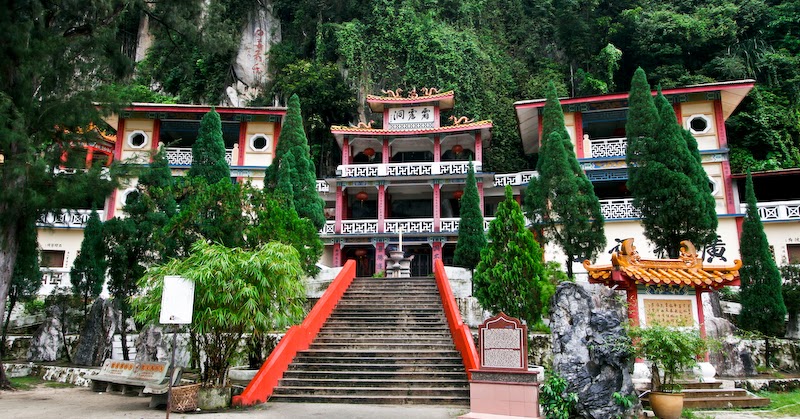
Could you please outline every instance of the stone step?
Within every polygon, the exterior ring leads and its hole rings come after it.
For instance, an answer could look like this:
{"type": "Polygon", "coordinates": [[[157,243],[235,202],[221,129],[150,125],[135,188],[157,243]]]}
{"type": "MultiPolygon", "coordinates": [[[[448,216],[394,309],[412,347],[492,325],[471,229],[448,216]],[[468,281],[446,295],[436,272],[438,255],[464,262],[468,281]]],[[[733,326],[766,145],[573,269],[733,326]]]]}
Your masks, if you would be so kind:
{"type": "Polygon", "coordinates": [[[463,369],[459,371],[361,371],[327,370],[316,370],[312,371],[296,370],[287,370],[284,375],[284,378],[292,378],[314,380],[324,379],[339,380],[354,380],[358,379],[373,380],[447,380],[459,382],[467,384],[467,376],[463,369]]]}
{"type": "Polygon", "coordinates": [[[384,333],[388,332],[392,333],[406,333],[410,335],[425,332],[431,332],[428,334],[448,334],[449,330],[447,326],[443,325],[418,325],[410,324],[385,326],[381,329],[377,329],[373,326],[366,324],[361,325],[343,324],[332,324],[323,326],[322,331],[334,333],[341,332],[364,333],[384,333]]]}
{"type": "Polygon", "coordinates": [[[465,389],[469,387],[468,383],[461,377],[457,379],[437,378],[415,379],[393,378],[395,379],[377,378],[366,379],[364,378],[327,378],[285,377],[280,380],[280,386],[297,387],[314,387],[318,386],[336,388],[357,388],[386,387],[411,389],[424,388],[452,388],[465,389]]]}
{"type": "MultiPolygon", "coordinates": [[[[764,407],[770,404],[770,399],[754,396],[744,391],[743,393],[729,389],[690,389],[684,391],[684,408],[691,409],[724,409],[764,407]]],[[[649,398],[646,394],[641,400],[645,407],[650,407],[649,398]]]]}
{"type": "Polygon", "coordinates": [[[699,398],[722,397],[746,397],[750,395],[746,390],[742,389],[684,389],[682,391],[684,395],[684,400],[699,398]]]}
{"type": "Polygon", "coordinates": [[[316,357],[334,357],[342,359],[357,358],[367,358],[378,359],[385,358],[430,359],[461,358],[459,353],[452,344],[448,349],[422,349],[411,346],[407,347],[405,346],[398,348],[389,348],[383,347],[379,349],[371,349],[367,348],[361,349],[309,349],[298,352],[298,355],[316,357]]]}
{"type": "Polygon", "coordinates": [[[440,304],[434,305],[402,306],[384,304],[384,305],[351,304],[338,304],[335,309],[335,313],[347,313],[372,312],[379,311],[389,313],[430,313],[443,314],[443,309],[440,304]]]}
{"type": "Polygon", "coordinates": [[[386,372],[412,372],[427,373],[450,372],[465,372],[464,364],[459,360],[457,362],[453,361],[443,362],[441,360],[415,363],[400,362],[388,363],[378,363],[373,359],[366,359],[359,363],[353,362],[330,362],[330,360],[308,359],[296,359],[289,367],[290,370],[310,371],[330,371],[375,372],[379,371],[386,372]]]}
{"type": "Polygon", "coordinates": [[[325,325],[333,326],[338,325],[374,327],[377,325],[382,327],[411,326],[421,327],[436,326],[444,326],[444,320],[437,318],[417,318],[393,317],[355,318],[355,319],[335,317],[331,317],[326,321],[325,325]]]}
{"type": "Polygon", "coordinates": [[[289,395],[273,394],[269,401],[282,402],[313,403],[338,403],[361,404],[410,404],[433,405],[465,407],[469,405],[469,396],[448,397],[444,396],[396,396],[365,394],[352,396],[334,395],[301,395],[293,394],[289,395]]]}
{"type": "Polygon", "coordinates": [[[274,394],[278,395],[295,394],[332,395],[344,396],[363,395],[392,396],[407,396],[412,395],[416,396],[439,397],[464,397],[469,398],[469,388],[428,388],[422,387],[418,388],[398,387],[327,387],[318,385],[312,386],[282,386],[277,388],[274,394]]]}
{"type": "Polygon", "coordinates": [[[310,345],[310,349],[324,349],[328,350],[333,349],[369,350],[387,348],[402,348],[410,351],[415,350],[455,350],[454,343],[443,340],[431,341],[427,342],[411,341],[399,342],[401,341],[389,342],[380,340],[364,341],[343,341],[333,342],[321,341],[318,339],[310,345]]]}

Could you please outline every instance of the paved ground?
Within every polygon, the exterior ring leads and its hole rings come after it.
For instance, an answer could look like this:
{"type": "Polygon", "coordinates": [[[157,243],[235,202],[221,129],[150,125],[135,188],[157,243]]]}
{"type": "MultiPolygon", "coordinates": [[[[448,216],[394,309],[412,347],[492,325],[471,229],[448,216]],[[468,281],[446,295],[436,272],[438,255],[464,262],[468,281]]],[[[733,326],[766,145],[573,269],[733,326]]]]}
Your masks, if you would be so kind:
{"type": "MultiPolygon", "coordinates": [[[[41,385],[34,389],[14,392],[4,391],[0,392],[0,417],[4,418],[25,419],[29,418],[90,419],[125,418],[147,419],[164,418],[166,411],[148,408],[149,398],[100,393],[96,393],[84,387],[60,388],[51,388],[41,385]]],[[[370,419],[376,418],[395,419],[426,418],[437,419],[454,418],[461,414],[467,413],[468,409],[452,407],[424,406],[351,405],[341,404],[317,404],[270,403],[253,408],[237,410],[230,410],[223,413],[187,414],[171,413],[170,418],[214,419],[219,418],[263,418],[286,419],[325,418],[370,419]]]]}

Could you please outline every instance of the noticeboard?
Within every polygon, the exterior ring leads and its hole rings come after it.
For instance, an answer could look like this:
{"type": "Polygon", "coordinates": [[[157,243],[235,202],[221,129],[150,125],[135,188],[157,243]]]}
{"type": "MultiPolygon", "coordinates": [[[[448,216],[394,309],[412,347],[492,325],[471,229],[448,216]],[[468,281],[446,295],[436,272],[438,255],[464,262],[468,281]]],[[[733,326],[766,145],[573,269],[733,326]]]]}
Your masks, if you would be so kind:
{"type": "Polygon", "coordinates": [[[161,304],[160,321],[161,324],[190,324],[192,319],[194,296],[194,283],[183,277],[179,276],[165,276],[164,281],[161,304]]]}

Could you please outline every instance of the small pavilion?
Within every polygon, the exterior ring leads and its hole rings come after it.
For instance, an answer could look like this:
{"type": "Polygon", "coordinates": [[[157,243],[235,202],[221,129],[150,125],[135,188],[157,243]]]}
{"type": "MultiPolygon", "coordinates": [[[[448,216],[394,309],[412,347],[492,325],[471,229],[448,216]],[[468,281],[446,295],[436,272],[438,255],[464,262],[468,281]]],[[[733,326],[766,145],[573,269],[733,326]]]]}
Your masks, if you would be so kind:
{"type": "Polygon", "coordinates": [[[587,260],[583,262],[589,276],[589,283],[603,284],[614,289],[625,290],[627,294],[628,317],[632,326],[644,325],[657,323],[663,325],[679,327],[699,327],[701,335],[705,337],[705,332],[702,293],[716,290],[724,286],[740,286],[739,270],[742,262],[736,259],[731,266],[705,265],[690,241],[682,241],[679,259],[642,259],[633,244],[633,238],[623,240],[618,250],[612,253],[610,265],[593,265],[587,260]]]}

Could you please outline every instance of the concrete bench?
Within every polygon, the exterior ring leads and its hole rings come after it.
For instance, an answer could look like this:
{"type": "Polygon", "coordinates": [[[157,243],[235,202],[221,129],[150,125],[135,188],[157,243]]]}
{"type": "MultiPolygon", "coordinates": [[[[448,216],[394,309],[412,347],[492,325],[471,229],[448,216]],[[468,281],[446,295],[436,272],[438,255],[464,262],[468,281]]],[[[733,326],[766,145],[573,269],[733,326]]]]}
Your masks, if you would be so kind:
{"type": "Polygon", "coordinates": [[[92,391],[118,392],[122,394],[126,394],[134,392],[139,395],[143,395],[143,390],[149,386],[155,386],[160,387],[162,385],[166,388],[168,381],[166,377],[168,369],[169,363],[163,362],[129,361],[107,359],[104,363],[99,374],[91,377],[92,383],[92,391]]]}

